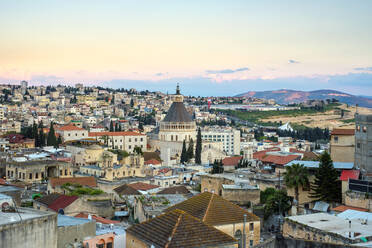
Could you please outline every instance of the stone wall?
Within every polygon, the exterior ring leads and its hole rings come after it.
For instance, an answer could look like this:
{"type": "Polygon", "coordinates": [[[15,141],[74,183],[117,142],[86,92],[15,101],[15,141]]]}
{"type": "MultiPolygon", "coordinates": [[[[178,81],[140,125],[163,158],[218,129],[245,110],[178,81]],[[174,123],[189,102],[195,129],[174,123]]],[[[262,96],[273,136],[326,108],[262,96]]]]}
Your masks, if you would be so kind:
{"type": "Polygon", "coordinates": [[[129,233],[126,233],[126,248],[147,248],[150,246],[143,242],[133,235],[129,233]]]}
{"type": "Polygon", "coordinates": [[[222,197],[227,200],[231,202],[235,203],[239,205],[246,205],[250,202],[253,204],[258,204],[260,201],[260,190],[258,189],[222,189],[222,197]]]}
{"type": "Polygon", "coordinates": [[[366,193],[357,192],[351,191],[347,191],[345,194],[345,205],[350,206],[362,208],[369,209],[369,211],[372,211],[372,200],[371,195],[368,199],[366,196],[366,193]]]}
{"type": "MultiPolygon", "coordinates": [[[[71,244],[77,242],[81,242],[85,240],[83,238],[96,236],[96,222],[92,221],[90,222],[79,225],[66,226],[62,226],[58,227],[58,237],[57,248],[63,248],[67,247],[68,244],[71,244]]],[[[47,246],[42,246],[45,247],[47,246]]]]}
{"type": "MultiPolygon", "coordinates": [[[[253,222],[247,222],[245,227],[246,239],[246,247],[250,247],[250,243],[251,239],[253,241],[253,245],[257,245],[259,243],[260,239],[260,221],[257,221],[253,222]],[[252,231],[251,224],[253,224],[253,229],[252,231]]],[[[235,238],[235,234],[239,229],[243,235],[243,223],[233,223],[235,224],[231,224],[215,226],[214,227],[229,235],[235,238]]]]}
{"type": "Polygon", "coordinates": [[[38,248],[42,247],[55,248],[57,247],[57,215],[51,214],[52,215],[43,216],[16,222],[9,224],[4,225],[0,225],[0,248],[25,248],[23,247],[32,248],[38,248]]]}

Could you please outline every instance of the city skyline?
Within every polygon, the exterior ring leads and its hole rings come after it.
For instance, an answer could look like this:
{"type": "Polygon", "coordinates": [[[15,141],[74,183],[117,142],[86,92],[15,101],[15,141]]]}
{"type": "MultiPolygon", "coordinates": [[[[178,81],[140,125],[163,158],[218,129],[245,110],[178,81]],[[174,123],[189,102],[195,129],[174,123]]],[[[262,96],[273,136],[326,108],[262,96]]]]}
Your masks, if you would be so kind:
{"type": "Polygon", "coordinates": [[[233,95],[252,90],[271,90],[285,88],[299,90],[334,89],[357,95],[372,95],[372,63],[372,36],[369,32],[371,1],[314,1],[310,2],[270,1],[251,2],[247,1],[189,1],[185,3],[170,1],[141,1],[140,4],[127,1],[1,1],[0,6],[0,26],[2,33],[0,52],[0,83],[17,83],[23,79],[33,84],[80,84],[156,90],[172,90],[178,81],[186,95],[233,95]]]}

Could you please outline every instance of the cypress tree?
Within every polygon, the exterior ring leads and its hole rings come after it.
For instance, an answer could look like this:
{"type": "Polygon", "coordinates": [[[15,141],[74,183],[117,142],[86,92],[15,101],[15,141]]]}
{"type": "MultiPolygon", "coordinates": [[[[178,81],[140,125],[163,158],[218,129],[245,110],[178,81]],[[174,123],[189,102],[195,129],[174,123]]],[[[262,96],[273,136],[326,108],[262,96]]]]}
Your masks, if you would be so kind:
{"type": "Polygon", "coordinates": [[[44,147],[45,145],[45,136],[43,132],[43,130],[44,129],[40,128],[39,133],[39,147],[44,147]]]}
{"type": "Polygon", "coordinates": [[[34,147],[39,147],[40,141],[39,143],[39,138],[37,125],[34,121],[33,126],[33,136],[35,141],[34,145],[36,146],[34,147]]]}
{"type": "Polygon", "coordinates": [[[188,161],[194,157],[194,146],[193,139],[190,139],[189,145],[187,151],[187,157],[186,161],[188,161]]]}
{"type": "Polygon", "coordinates": [[[110,130],[109,128],[110,132],[114,132],[114,129],[113,122],[111,119],[110,124],[110,130]]]}
{"type": "Polygon", "coordinates": [[[333,166],[333,163],[330,156],[326,151],[321,155],[320,160],[319,167],[316,171],[315,175],[315,179],[311,186],[312,191],[310,194],[311,197],[321,201],[330,202],[340,202],[341,198],[341,186],[338,174],[336,170],[333,166]]]}
{"type": "Polygon", "coordinates": [[[62,144],[62,140],[60,135],[57,140],[57,147],[58,147],[62,144]]]}
{"type": "Polygon", "coordinates": [[[51,146],[58,147],[57,141],[54,129],[54,125],[51,121],[50,128],[47,138],[47,146],[51,146]]]}
{"type": "Polygon", "coordinates": [[[118,123],[115,123],[115,132],[118,132],[119,131],[119,127],[118,123]]]}
{"type": "Polygon", "coordinates": [[[195,153],[195,163],[197,164],[201,164],[201,160],[202,144],[201,134],[201,130],[199,127],[197,135],[197,139],[195,153]]]}
{"type": "Polygon", "coordinates": [[[187,160],[187,156],[186,143],[184,139],[183,143],[181,157],[180,161],[183,165],[187,160]]]}

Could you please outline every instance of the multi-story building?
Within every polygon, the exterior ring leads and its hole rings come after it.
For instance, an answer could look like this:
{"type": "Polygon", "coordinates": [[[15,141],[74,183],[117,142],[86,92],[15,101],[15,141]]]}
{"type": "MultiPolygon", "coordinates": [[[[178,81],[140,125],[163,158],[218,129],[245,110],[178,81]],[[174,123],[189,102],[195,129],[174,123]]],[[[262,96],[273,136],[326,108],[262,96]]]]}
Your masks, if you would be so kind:
{"type": "Polygon", "coordinates": [[[206,141],[221,142],[223,143],[223,151],[230,155],[239,155],[240,153],[240,131],[236,129],[230,128],[210,127],[212,128],[205,128],[201,130],[202,141],[206,141]]]}
{"type": "Polygon", "coordinates": [[[80,140],[86,138],[88,138],[88,131],[84,129],[70,124],[71,125],[68,125],[57,128],[56,129],[55,131],[60,135],[61,135],[63,142],[69,141],[80,140]]]}
{"type": "Polygon", "coordinates": [[[330,144],[330,154],[333,161],[340,162],[354,162],[355,139],[355,130],[353,129],[333,129],[331,133],[330,144]]]}
{"type": "Polygon", "coordinates": [[[141,148],[144,152],[147,148],[147,140],[146,135],[140,133],[128,131],[126,132],[90,132],[89,135],[90,138],[94,138],[99,141],[108,146],[108,147],[112,147],[113,149],[117,149],[124,150],[128,152],[133,152],[135,147],[141,148]]]}
{"type": "Polygon", "coordinates": [[[364,115],[356,114],[355,117],[356,126],[355,135],[355,164],[356,168],[360,168],[362,172],[368,173],[372,173],[372,115],[364,115]]]}

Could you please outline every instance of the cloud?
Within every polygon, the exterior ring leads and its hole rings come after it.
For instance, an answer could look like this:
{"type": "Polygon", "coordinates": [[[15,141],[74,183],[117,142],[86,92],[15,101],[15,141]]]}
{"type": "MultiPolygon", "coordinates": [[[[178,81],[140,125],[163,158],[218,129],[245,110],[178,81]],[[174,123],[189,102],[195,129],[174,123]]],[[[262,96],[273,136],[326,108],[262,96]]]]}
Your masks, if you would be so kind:
{"type": "Polygon", "coordinates": [[[209,74],[230,74],[238,72],[247,71],[251,70],[250,69],[246,67],[241,67],[243,68],[231,69],[214,70],[206,70],[206,73],[209,74]]]}
{"type": "Polygon", "coordinates": [[[354,70],[359,71],[372,71],[372,67],[357,67],[359,68],[354,68],[354,70]]]}
{"type": "Polygon", "coordinates": [[[292,64],[297,64],[301,62],[291,59],[287,61],[289,62],[287,63],[292,64]]]}

